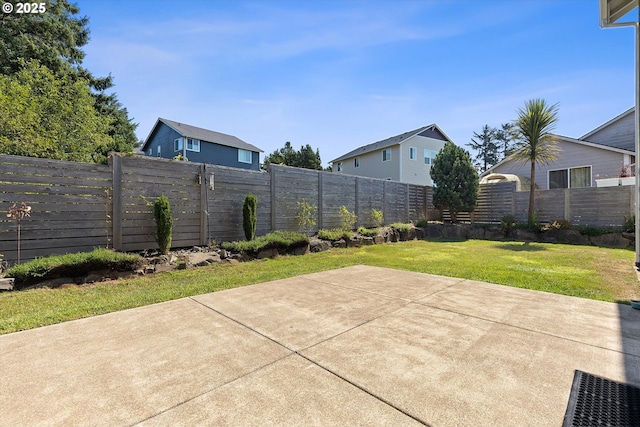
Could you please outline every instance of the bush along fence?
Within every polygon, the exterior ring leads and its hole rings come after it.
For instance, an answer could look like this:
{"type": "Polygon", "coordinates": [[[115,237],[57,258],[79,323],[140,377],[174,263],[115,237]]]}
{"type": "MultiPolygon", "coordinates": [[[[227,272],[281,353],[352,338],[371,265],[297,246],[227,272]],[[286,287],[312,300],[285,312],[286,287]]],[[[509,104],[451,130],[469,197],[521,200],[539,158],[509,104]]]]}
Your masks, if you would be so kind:
{"type": "MultiPolygon", "coordinates": [[[[173,221],[171,246],[176,248],[245,239],[243,227],[243,205],[246,195],[253,194],[256,198],[256,236],[277,230],[312,233],[322,228],[336,228],[341,226],[340,211],[343,206],[357,216],[357,225],[369,225],[374,211],[382,213],[385,223],[416,221],[440,217],[432,207],[432,187],[273,165],[269,172],[238,169],[199,163],[115,154],[110,159],[109,166],[0,155],[0,212],[6,213],[12,204],[24,202],[32,208],[32,216],[21,220],[21,259],[25,260],[52,255],[86,251],[99,247],[108,247],[123,251],[138,251],[157,248],[154,204],[163,194],[169,202],[173,221]],[[301,222],[301,206],[306,210],[302,214],[308,216],[308,221],[301,222]]],[[[11,265],[17,261],[17,222],[0,214],[0,252],[11,265]]]]}

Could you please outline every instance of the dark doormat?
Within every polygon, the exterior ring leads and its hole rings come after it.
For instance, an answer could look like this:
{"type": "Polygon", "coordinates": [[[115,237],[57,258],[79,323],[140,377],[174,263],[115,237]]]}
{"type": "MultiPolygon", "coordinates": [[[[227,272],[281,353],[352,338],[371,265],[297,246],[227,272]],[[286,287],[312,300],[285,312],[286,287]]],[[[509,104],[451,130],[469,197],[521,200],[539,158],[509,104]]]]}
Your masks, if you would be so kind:
{"type": "Polygon", "coordinates": [[[563,427],[611,426],[620,427],[640,427],[640,388],[611,380],[576,370],[567,408],[564,419],[563,427]]]}

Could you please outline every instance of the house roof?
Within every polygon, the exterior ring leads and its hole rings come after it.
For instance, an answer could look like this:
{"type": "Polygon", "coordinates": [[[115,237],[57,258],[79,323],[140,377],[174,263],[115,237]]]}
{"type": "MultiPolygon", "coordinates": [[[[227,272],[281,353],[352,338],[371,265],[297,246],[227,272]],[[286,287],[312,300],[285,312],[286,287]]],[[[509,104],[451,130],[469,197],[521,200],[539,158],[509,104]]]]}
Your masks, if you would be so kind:
{"type": "Polygon", "coordinates": [[[245,142],[234,136],[182,123],[162,118],[158,118],[155,124],[145,142],[142,149],[144,151],[152,136],[160,123],[163,123],[179,133],[182,137],[196,139],[203,141],[245,150],[256,152],[264,152],[256,146],[245,142]]]}
{"type": "MultiPolygon", "coordinates": [[[[573,138],[560,135],[555,135],[559,141],[567,142],[596,148],[619,153],[624,154],[634,155],[634,152],[628,150],[596,143],[573,138]]],[[[491,173],[499,166],[509,161],[513,161],[514,154],[511,154],[485,171],[479,176],[483,177],[491,173]]]]}
{"type": "MultiPolygon", "coordinates": [[[[631,114],[635,114],[635,107],[631,107],[631,108],[620,114],[612,119],[601,125],[584,135],[579,138],[581,140],[589,140],[589,138],[618,121],[619,121],[631,114]]],[[[608,144],[602,141],[596,144],[606,146],[627,150],[631,147],[635,147],[635,140],[630,141],[631,145],[629,143],[625,144],[616,143],[608,144]]]]}
{"type": "Polygon", "coordinates": [[[433,137],[447,141],[452,142],[450,138],[434,123],[417,129],[394,136],[366,145],[357,148],[331,161],[330,163],[344,160],[349,158],[383,149],[391,146],[400,144],[411,137],[420,134],[425,134],[421,136],[433,137]]]}

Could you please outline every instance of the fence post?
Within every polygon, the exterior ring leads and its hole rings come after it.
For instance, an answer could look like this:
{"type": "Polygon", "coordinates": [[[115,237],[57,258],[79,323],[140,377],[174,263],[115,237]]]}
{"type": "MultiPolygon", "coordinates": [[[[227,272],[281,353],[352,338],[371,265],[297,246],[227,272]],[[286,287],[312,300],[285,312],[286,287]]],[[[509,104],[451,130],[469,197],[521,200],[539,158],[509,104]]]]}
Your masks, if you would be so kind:
{"type": "Polygon", "coordinates": [[[567,221],[571,221],[571,197],[570,188],[569,190],[568,188],[564,190],[564,219],[567,221]]]}
{"type": "Polygon", "coordinates": [[[208,236],[208,221],[207,190],[208,192],[206,180],[207,179],[206,172],[206,164],[202,163],[200,166],[199,176],[200,184],[200,243],[203,246],[209,245],[208,236]]]}
{"type": "Polygon", "coordinates": [[[325,172],[319,172],[318,183],[318,197],[317,206],[318,230],[323,229],[323,184],[325,172]]]}
{"type": "Polygon", "coordinates": [[[122,157],[114,152],[110,158],[112,170],[112,186],[113,190],[112,197],[112,224],[113,248],[118,251],[122,251],[122,157]]]}
{"type": "Polygon", "coordinates": [[[274,165],[270,165],[269,170],[270,168],[271,188],[271,231],[276,231],[277,227],[276,220],[276,171],[274,165]]]}
{"type": "Polygon", "coordinates": [[[387,180],[383,181],[383,217],[385,222],[389,221],[388,220],[387,198],[386,195],[387,191],[387,180]]]}
{"type": "Polygon", "coordinates": [[[428,211],[429,213],[428,206],[428,196],[429,188],[428,186],[424,186],[423,190],[424,192],[424,217],[427,222],[429,220],[429,216],[428,211]]]}
{"type": "Polygon", "coordinates": [[[406,183],[408,184],[405,184],[406,188],[405,189],[405,205],[406,219],[407,217],[406,223],[410,222],[410,184],[406,183]]]}
{"type": "Polygon", "coordinates": [[[359,221],[359,179],[357,176],[355,179],[354,191],[355,205],[355,213],[357,220],[356,226],[359,221]]]}

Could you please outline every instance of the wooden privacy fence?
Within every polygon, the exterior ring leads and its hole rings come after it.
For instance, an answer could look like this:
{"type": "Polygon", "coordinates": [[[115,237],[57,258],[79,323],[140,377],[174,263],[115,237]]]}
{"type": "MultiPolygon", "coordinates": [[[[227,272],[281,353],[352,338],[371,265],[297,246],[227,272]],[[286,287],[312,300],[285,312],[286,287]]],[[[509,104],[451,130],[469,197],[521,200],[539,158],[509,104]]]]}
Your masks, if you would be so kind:
{"type": "Polygon", "coordinates": [[[272,165],[269,172],[255,171],[204,164],[145,157],[112,155],[109,166],[0,155],[0,253],[12,264],[17,258],[17,224],[5,215],[12,203],[24,201],[32,207],[32,215],[22,221],[21,260],[50,255],[91,250],[96,247],[112,247],[126,252],[156,248],[153,202],[163,194],[169,199],[174,220],[172,247],[183,247],[208,244],[212,241],[243,240],[242,205],[246,194],[253,193],[258,198],[257,235],[274,230],[299,230],[296,218],[302,198],[317,209],[315,230],[340,226],[339,212],[341,205],[356,213],[359,225],[367,225],[373,208],[383,212],[385,223],[415,221],[437,215],[432,208],[432,191],[430,187],[317,171],[272,165]]]}
{"type": "MultiPolygon", "coordinates": [[[[565,219],[577,226],[589,226],[613,228],[622,228],[626,217],[633,214],[635,201],[635,186],[620,186],[616,187],[596,187],[565,189],[541,190],[535,190],[535,209],[538,221],[543,222],[549,222],[565,219]]],[[[529,191],[516,191],[516,183],[481,184],[477,205],[473,215],[475,222],[499,222],[503,215],[510,214],[514,215],[519,222],[527,222],[529,198],[529,191]]]]}

